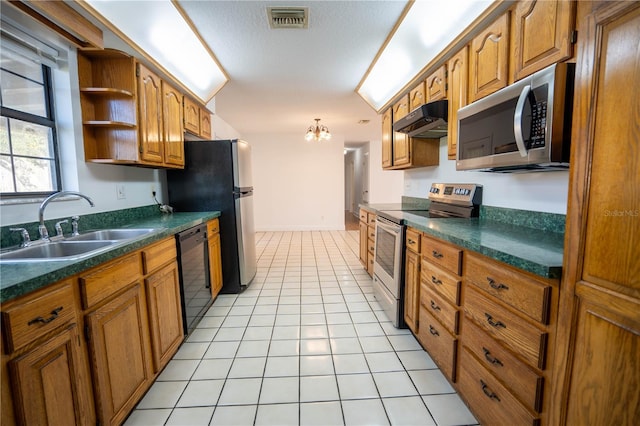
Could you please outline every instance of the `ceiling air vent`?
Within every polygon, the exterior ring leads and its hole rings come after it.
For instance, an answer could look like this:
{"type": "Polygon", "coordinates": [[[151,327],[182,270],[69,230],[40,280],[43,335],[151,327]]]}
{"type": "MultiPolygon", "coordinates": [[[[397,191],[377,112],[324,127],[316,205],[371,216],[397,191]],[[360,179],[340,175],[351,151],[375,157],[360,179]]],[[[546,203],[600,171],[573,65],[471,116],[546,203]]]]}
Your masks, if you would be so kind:
{"type": "Polygon", "coordinates": [[[267,13],[271,29],[296,28],[304,29],[308,28],[308,8],[304,7],[267,7],[267,13]]]}

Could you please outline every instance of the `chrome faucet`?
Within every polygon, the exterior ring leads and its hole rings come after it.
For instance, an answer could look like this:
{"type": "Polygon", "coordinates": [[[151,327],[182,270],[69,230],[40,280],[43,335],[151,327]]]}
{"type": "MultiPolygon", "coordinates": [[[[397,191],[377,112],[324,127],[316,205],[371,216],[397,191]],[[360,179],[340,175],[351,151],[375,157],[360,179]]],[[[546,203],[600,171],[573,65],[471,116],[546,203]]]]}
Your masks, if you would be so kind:
{"type": "Polygon", "coordinates": [[[88,201],[91,207],[95,206],[91,198],[85,195],[78,192],[70,191],[61,191],[56,193],[55,193],[44,199],[39,208],[39,231],[40,239],[44,241],[50,241],[47,229],[44,223],[44,211],[49,202],[56,198],[63,196],[69,195],[82,197],[88,201]]]}

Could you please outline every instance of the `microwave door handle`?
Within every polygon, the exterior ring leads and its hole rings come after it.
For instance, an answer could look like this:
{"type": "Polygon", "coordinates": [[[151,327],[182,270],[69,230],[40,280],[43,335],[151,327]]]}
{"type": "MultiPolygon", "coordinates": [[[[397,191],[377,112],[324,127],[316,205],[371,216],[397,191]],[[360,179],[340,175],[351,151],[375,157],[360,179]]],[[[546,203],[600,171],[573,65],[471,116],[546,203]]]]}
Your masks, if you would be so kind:
{"type": "Polygon", "coordinates": [[[523,87],[523,88],[516,105],[513,124],[514,128],[514,134],[517,147],[521,157],[526,157],[528,154],[527,150],[525,146],[524,138],[522,128],[522,117],[524,110],[525,103],[527,100],[528,95],[531,89],[531,85],[527,85],[523,87]]]}

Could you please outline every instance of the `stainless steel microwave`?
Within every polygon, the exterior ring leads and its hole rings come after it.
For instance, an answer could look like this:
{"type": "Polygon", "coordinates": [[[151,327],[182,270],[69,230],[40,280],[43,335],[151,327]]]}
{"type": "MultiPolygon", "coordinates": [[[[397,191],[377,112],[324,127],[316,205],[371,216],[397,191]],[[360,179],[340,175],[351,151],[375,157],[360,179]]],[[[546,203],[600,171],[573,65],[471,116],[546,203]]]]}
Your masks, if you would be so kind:
{"type": "Polygon", "coordinates": [[[568,169],[569,161],[575,65],[567,63],[558,63],[546,68],[471,104],[460,109],[457,114],[458,136],[456,169],[498,172],[512,172],[543,171],[568,169]]]}

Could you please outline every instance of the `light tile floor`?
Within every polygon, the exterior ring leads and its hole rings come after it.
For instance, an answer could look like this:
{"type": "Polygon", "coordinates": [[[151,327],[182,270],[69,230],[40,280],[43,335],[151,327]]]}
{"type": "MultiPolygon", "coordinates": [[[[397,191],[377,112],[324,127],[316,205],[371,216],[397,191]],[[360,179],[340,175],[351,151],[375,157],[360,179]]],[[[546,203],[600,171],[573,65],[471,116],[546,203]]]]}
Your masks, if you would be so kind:
{"type": "Polygon", "coordinates": [[[128,419],[125,425],[451,425],[478,424],[475,419],[431,359],[408,330],[394,328],[373,296],[372,281],[358,261],[358,231],[319,231],[315,232],[270,232],[257,234],[258,272],[248,289],[240,295],[220,295],[194,332],[188,338],[128,419]]]}

